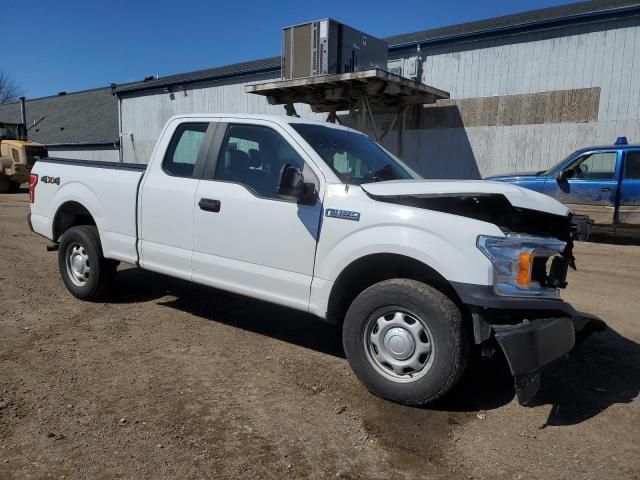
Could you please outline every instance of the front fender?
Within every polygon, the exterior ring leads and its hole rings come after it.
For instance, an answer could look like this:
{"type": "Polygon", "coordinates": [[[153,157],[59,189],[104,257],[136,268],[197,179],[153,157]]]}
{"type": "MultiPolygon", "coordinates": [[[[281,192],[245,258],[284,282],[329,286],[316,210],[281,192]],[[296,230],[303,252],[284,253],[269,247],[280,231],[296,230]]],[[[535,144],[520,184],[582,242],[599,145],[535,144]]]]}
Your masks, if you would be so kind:
{"type": "MultiPolygon", "coordinates": [[[[332,244],[330,249],[320,252],[315,275],[327,281],[334,281],[343,270],[353,262],[368,255],[384,253],[403,255],[417,260],[433,269],[449,281],[457,281],[482,285],[491,285],[492,266],[490,262],[475,245],[477,234],[469,234],[469,230],[457,238],[452,238],[411,225],[403,224],[388,224],[364,227],[348,234],[332,244]]],[[[466,222],[487,224],[469,219],[460,219],[466,222]]],[[[478,228],[470,231],[479,232],[478,228]]],[[[500,232],[486,232],[490,234],[500,232]]]]}

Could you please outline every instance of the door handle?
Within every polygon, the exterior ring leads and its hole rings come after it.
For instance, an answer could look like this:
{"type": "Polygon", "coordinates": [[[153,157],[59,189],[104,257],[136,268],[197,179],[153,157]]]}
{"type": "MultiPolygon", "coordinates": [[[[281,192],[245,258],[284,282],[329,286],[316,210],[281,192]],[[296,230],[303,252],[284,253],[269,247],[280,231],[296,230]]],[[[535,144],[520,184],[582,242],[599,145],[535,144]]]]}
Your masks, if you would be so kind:
{"type": "Polygon", "coordinates": [[[609,187],[604,187],[600,190],[603,192],[609,192],[613,191],[613,188],[609,187]]]}
{"type": "Polygon", "coordinates": [[[198,204],[201,210],[206,211],[214,212],[216,213],[220,212],[221,206],[221,202],[218,200],[205,198],[201,198],[198,204]]]}

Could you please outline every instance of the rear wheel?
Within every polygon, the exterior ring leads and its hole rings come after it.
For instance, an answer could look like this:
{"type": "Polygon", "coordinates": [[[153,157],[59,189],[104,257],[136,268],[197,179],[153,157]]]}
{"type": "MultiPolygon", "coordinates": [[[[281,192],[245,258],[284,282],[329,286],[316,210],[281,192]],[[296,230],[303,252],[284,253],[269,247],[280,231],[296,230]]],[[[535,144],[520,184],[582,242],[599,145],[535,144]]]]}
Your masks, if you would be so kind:
{"type": "Polygon", "coordinates": [[[14,193],[18,191],[21,185],[21,183],[20,182],[10,181],[9,190],[9,192],[14,193]]]}
{"type": "Polygon", "coordinates": [[[116,273],[117,262],[103,257],[98,231],[95,226],[87,225],[73,227],[66,231],[61,239],[58,252],[58,262],[63,281],[68,290],[76,297],[83,300],[94,301],[103,300],[107,295],[116,273]]]}
{"type": "Polygon", "coordinates": [[[424,405],[442,397],[458,382],[466,366],[470,348],[470,334],[464,327],[462,315],[458,307],[443,293],[421,282],[404,279],[394,279],[381,282],[367,289],[356,298],[347,312],[343,329],[343,343],[346,355],[356,375],[373,394],[392,401],[408,405],[424,405]]]}

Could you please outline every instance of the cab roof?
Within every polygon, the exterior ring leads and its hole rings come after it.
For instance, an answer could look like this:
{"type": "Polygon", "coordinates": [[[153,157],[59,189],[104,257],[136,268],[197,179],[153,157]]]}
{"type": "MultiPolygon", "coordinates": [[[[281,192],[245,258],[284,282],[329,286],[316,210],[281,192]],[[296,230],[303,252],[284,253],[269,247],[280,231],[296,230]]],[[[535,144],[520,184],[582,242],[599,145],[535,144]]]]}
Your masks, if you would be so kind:
{"type": "Polygon", "coordinates": [[[579,149],[574,152],[574,154],[577,153],[587,152],[601,150],[617,150],[636,149],[640,149],[640,144],[611,144],[609,145],[601,145],[585,147],[579,149]]]}
{"type": "Polygon", "coordinates": [[[249,120],[260,120],[273,122],[279,124],[294,124],[298,123],[305,124],[317,125],[354,132],[362,134],[360,131],[341,125],[324,121],[308,119],[297,117],[284,115],[266,114],[234,113],[192,113],[188,114],[181,114],[173,116],[169,121],[176,119],[206,118],[215,119],[223,118],[249,120]]]}

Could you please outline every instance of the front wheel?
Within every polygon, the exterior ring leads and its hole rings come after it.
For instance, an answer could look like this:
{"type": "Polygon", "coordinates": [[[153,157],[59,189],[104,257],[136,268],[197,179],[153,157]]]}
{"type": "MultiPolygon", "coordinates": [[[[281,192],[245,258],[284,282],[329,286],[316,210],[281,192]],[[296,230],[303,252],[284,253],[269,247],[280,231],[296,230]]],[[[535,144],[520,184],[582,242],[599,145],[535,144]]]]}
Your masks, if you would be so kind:
{"type": "Polygon", "coordinates": [[[58,262],[63,281],[68,290],[77,298],[90,301],[99,301],[104,299],[107,295],[116,273],[117,262],[103,257],[98,231],[96,227],[91,225],[83,225],[73,227],[66,231],[61,239],[58,252],[58,262]]]}
{"type": "Polygon", "coordinates": [[[460,309],[443,293],[421,282],[404,279],[392,279],[375,284],[364,291],[354,300],[346,315],[343,330],[343,344],[347,358],[356,376],[373,394],[398,403],[417,406],[432,402],[446,394],[460,379],[466,366],[470,348],[470,335],[464,325],[460,309]]]}

